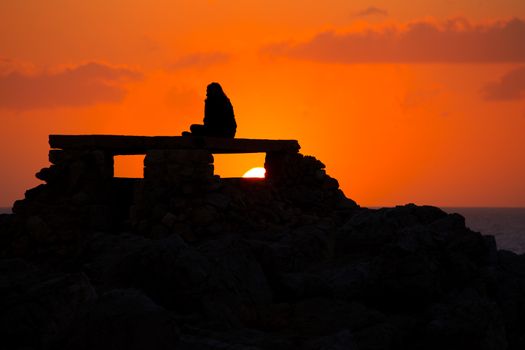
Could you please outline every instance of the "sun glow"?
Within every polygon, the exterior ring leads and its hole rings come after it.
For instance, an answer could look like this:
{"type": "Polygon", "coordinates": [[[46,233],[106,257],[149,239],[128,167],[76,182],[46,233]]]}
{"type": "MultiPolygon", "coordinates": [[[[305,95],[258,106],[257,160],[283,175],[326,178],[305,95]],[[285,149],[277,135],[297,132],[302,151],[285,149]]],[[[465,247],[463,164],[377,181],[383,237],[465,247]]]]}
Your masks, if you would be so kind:
{"type": "Polygon", "coordinates": [[[264,178],[265,176],[266,171],[265,168],[261,167],[256,167],[247,171],[243,176],[243,178],[264,178]]]}

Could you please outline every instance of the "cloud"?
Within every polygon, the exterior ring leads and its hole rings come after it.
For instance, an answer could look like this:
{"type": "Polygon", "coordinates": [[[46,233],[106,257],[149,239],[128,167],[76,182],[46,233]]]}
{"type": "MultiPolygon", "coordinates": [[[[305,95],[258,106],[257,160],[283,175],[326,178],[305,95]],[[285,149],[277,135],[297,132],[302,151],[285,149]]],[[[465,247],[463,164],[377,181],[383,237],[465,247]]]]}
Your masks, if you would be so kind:
{"type": "Polygon", "coordinates": [[[519,18],[485,25],[474,25],[464,19],[452,19],[439,24],[426,21],[422,21],[410,24],[404,29],[397,27],[392,27],[382,30],[370,30],[363,32],[339,34],[331,31],[319,34],[309,41],[300,43],[283,43],[271,45],[263,49],[263,53],[267,54],[328,63],[485,63],[512,62],[525,62],[525,22],[519,18]]]}
{"type": "Polygon", "coordinates": [[[228,62],[232,58],[229,54],[221,52],[210,52],[206,53],[195,53],[181,57],[168,67],[175,70],[191,68],[204,68],[213,65],[220,64],[228,62]]]}
{"type": "Polygon", "coordinates": [[[126,94],[126,90],[121,85],[122,81],[137,80],[142,78],[142,74],[134,70],[122,67],[115,67],[100,63],[91,62],[56,72],[41,72],[37,74],[22,73],[18,70],[10,71],[0,75],[0,108],[6,109],[23,110],[42,108],[71,107],[78,107],[92,105],[100,103],[116,103],[122,101],[126,94]]]}
{"type": "Polygon", "coordinates": [[[482,94],[485,99],[491,101],[503,101],[525,99],[525,66],[522,66],[507,73],[501,77],[499,81],[489,83],[482,88],[482,94]]]}
{"type": "Polygon", "coordinates": [[[35,68],[33,64],[26,62],[16,61],[6,57],[0,57],[0,76],[6,75],[10,73],[18,71],[19,72],[23,72],[29,74],[35,71],[35,68]]]}
{"type": "Polygon", "coordinates": [[[0,74],[5,75],[3,74],[8,74],[11,70],[12,64],[12,60],[8,59],[9,58],[0,57],[0,74]]]}
{"type": "Polygon", "coordinates": [[[388,11],[385,10],[374,6],[371,6],[367,8],[362,10],[355,13],[355,17],[359,17],[378,16],[388,16],[388,11]]]}

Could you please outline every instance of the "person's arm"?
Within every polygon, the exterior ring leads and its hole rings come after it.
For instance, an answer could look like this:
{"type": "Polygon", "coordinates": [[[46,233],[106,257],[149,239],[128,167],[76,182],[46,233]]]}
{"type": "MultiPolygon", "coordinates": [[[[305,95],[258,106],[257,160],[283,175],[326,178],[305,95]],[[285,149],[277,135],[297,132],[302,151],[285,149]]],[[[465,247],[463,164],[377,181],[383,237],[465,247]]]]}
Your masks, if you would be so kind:
{"type": "Polygon", "coordinates": [[[227,103],[227,114],[229,117],[231,125],[235,130],[237,126],[236,124],[234,112],[233,107],[230,100],[228,98],[227,103]]]}
{"type": "Polygon", "coordinates": [[[209,115],[210,111],[209,104],[207,100],[205,100],[204,109],[204,120],[203,118],[204,125],[208,124],[210,120],[210,116],[209,115]]]}

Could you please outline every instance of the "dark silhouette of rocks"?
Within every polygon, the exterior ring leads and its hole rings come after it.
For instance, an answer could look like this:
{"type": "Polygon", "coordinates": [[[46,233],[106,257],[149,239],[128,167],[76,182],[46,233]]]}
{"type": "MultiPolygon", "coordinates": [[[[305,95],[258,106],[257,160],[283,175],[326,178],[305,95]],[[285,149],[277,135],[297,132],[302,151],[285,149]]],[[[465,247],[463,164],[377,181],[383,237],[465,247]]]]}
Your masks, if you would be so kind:
{"type": "Polygon", "coordinates": [[[190,126],[191,133],[185,132],[184,131],[183,136],[193,135],[194,136],[205,136],[231,138],[235,137],[236,130],[237,126],[234,115],[233,107],[228,97],[227,97],[219,83],[213,82],[207,86],[207,88],[205,104],[203,125],[198,124],[194,124],[190,126]]]}
{"type": "Polygon", "coordinates": [[[27,191],[24,199],[15,203],[12,215],[0,215],[0,340],[2,349],[382,349],[522,349],[525,345],[525,256],[497,250],[494,238],[469,230],[460,214],[447,214],[436,207],[409,205],[374,210],[360,207],[341,193],[337,181],[326,174],[323,162],[298,153],[298,144],[291,141],[217,139],[193,137],[155,138],[100,136],[52,136],[50,158],[51,166],[36,173],[46,183],[27,191]],[[213,152],[241,152],[266,152],[267,179],[225,179],[213,174],[213,152]],[[113,177],[113,155],[146,153],[144,179],[119,179],[113,177]]]}

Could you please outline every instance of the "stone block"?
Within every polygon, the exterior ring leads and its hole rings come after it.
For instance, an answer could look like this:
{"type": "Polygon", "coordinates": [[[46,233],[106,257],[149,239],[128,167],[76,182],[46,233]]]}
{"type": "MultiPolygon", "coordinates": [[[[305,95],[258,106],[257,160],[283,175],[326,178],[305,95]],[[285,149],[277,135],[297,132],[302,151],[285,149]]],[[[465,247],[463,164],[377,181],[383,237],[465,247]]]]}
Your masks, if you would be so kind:
{"type": "Polygon", "coordinates": [[[170,200],[170,209],[178,212],[185,208],[187,205],[187,200],[181,197],[177,196],[176,197],[172,197],[170,200]]]}
{"type": "Polygon", "coordinates": [[[191,211],[191,220],[193,224],[200,226],[205,226],[209,224],[214,220],[215,220],[217,216],[217,212],[215,208],[209,205],[206,205],[201,207],[195,208],[191,211]]]}
{"type": "Polygon", "coordinates": [[[180,175],[184,177],[191,177],[194,173],[194,168],[191,164],[187,164],[189,165],[186,165],[180,169],[180,175]]]}
{"type": "Polygon", "coordinates": [[[52,165],[52,166],[47,168],[43,168],[38,172],[35,175],[36,178],[43,181],[48,182],[48,183],[58,176],[56,169],[57,170],[56,166],[52,165]]]}
{"type": "Polygon", "coordinates": [[[63,162],[65,157],[65,151],[61,150],[50,150],[48,154],[48,159],[51,164],[59,164],[63,162]]]}
{"type": "Polygon", "coordinates": [[[144,169],[144,176],[145,180],[150,179],[156,179],[161,178],[164,173],[163,169],[161,167],[155,166],[146,166],[144,169]]]}
{"type": "Polygon", "coordinates": [[[165,214],[161,221],[166,227],[171,228],[177,220],[177,216],[170,212],[169,212],[165,214]]]}
{"type": "Polygon", "coordinates": [[[31,237],[37,241],[45,240],[49,233],[49,229],[47,225],[43,219],[39,216],[30,216],[27,220],[25,224],[28,232],[31,237]]]}
{"type": "Polygon", "coordinates": [[[154,149],[185,150],[205,150],[211,153],[250,153],[273,152],[285,152],[298,153],[300,146],[296,140],[236,139],[208,137],[158,136],[137,136],[115,135],[49,135],[49,143],[52,148],[57,148],[71,150],[94,149],[99,149],[104,150],[116,155],[121,154],[129,155],[134,154],[143,154],[148,151],[154,149]]]}
{"type": "Polygon", "coordinates": [[[209,151],[205,150],[166,150],[166,157],[170,163],[182,163],[186,164],[191,163],[213,163],[213,156],[209,151]]]}
{"type": "Polygon", "coordinates": [[[181,236],[184,240],[189,241],[193,241],[195,240],[195,236],[189,224],[180,222],[173,225],[172,230],[172,232],[181,236]]]}
{"type": "Polygon", "coordinates": [[[111,213],[109,207],[105,205],[91,205],[87,208],[89,208],[89,226],[94,229],[104,230],[109,228],[111,220],[111,213]]]}
{"type": "Polygon", "coordinates": [[[339,184],[336,178],[327,177],[323,183],[322,188],[325,190],[335,190],[339,188],[339,184]]]}
{"type": "Polygon", "coordinates": [[[57,165],[66,163],[71,161],[72,159],[79,158],[84,152],[80,150],[50,150],[48,154],[48,159],[50,163],[55,164],[57,165]]]}
{"type": "Polygon", "coordinates": [[[146,155],[144,159],[144,163],[146,167],[150,165],[158,164],[160,163],[164,163],[165,161],[165,151],[163,150],[150,150],[146,152],[146,155]]]}
{"type": "Polygon", "coordinates": [[[214,174],[214,165],[212,164],[196,164],[194,167],[194,171],[197,176],[205,176],[203,177],[209,176],[213,176],[214,174]]]}
{"type": "Polygon", "coordinates": [[[230,197],[220,193],[211,193],[205,196],[205,202],[219,209],[225,209],[229,206],[231,201],[230,197]]]}
{"type": "Polygon", "coordinates": [[[186,183],[181,185],[181,190],[182,194],[186,195],[190,195],[194,193],[194,186],[192,184],[186,183]]]}

